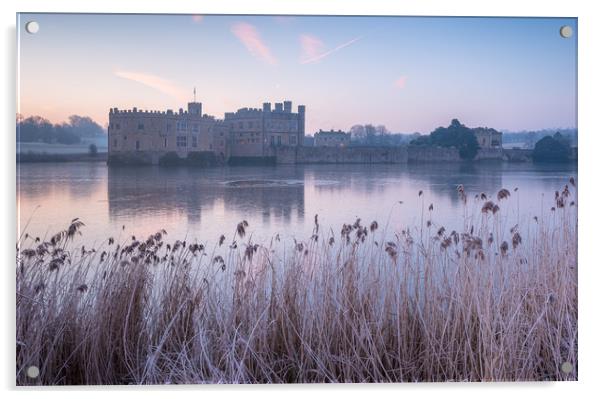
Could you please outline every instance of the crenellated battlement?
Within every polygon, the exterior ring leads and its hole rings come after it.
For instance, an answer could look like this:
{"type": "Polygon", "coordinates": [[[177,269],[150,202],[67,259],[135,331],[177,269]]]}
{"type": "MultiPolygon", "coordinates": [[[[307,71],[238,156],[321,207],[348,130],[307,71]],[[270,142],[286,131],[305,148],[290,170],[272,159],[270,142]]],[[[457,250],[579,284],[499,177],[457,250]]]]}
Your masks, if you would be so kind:
{"type": "Polygon", "coordinates": [[[116,107],[114,108],[110,108],[109,115],[112,116],[136,116],[141,115],[139,116],[166,115],[173,114],[172,110],[161,111],[157,110],[146,110],[138,109],[136,106],[131,109],[119,109],[116,107]]]}
{"type": "MultiPolygon", "coordinates": [[[[177,116],[191,117],[199,119],[216,120],[214,116],[206,114],[192,113],[185,110],[181,108],[175,113],[171,108],[163,111],[157,110],[143,110],[136,107],[129,109],[120,109],[115,107],[109,109],[109,117],[154,117],[177,116]]],[[[199,113],[201,108],[198,108],[199,113]]]]}
{"type": "Polygon", "coordinates": [[[292,101],[285,100],[285,101],[278,103],[274,103],[274,107],[272,110],[272,105],[269,101],[262,104],[262,108],[253,108],[247,107],[238,109],[236,112],[229,112],[225,113],[224,119],[244,118],[255,117],[260,117],[262,116],[267,118],[272,117],[272,118],[287,119],[291,117],[296,117],[299,115],[304,116],[305,112],[305,105],[299,105],[297,113],[292,112],[292,101]]]}

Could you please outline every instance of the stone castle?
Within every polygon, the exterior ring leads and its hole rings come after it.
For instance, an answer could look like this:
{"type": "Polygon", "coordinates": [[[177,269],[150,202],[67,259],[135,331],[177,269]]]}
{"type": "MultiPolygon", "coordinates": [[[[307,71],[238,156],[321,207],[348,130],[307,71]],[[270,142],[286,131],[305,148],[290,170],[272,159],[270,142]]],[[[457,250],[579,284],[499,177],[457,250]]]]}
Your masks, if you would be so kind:
{"type": "MultiPolygon", "coordinates": [[[[415,162],[460,161],[458,150],[454,148],[416,147],[393,148],[385,147],[363,148],[350,146],[351,138],[349,133],[341,131],[320,131],[314,134],[312,146],[305,145],[305,105],[299,105],[294,113],[291,100],[273,104],[265,102],[261,108],[242,108],[234,112],[225,112],[223,120],[202,113],[202,103],[194,101],[189,103],[186,110],[147,111],[134,108],[130,110],[110,109],[108,133],[108,163],[155,164],[173,162],[204,162],[208,164],[265,163],[396,163],[415,162]]],[[[472,128],[480,148],[475,160],[503,159],[502,133],[490,128],[472,128]]]]}
{"type": "Polygon", "coordinates": [[[222,162],[235,158],[243,159],[273,156],[275,147],[297,147],[302,145],[305,134],[305,105],[298,105],[296,113],[292,111],[292,101],[276,103],[274,109],[266,101],[261,108],[242,108],[235,112],[227,112],[222,120],[202,113],[202,102],[189,102],[186,110],[180,108],[177,113],[172,110],[162,111],[151,111],[134,108],[130,110],[110,109],[109,116],[108,139],[109,161],[133,161],[137,163],[159,163],[162,157],[169,153],[175,153],[178,157],[183,159],[196,152],[211,153],[222,162]]]}

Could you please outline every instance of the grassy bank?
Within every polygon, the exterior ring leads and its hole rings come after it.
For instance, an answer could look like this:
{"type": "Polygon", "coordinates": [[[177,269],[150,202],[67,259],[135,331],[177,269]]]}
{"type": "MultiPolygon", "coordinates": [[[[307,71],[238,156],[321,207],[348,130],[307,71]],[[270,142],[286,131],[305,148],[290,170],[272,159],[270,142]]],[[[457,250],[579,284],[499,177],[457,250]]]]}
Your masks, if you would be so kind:
{"type": "Polygon", "coordinates": [[[577,213],[574,186],[568,184],[538,218],[516,226],[501,216],[505,207],[518,206],[516,193],[501,189],[492,199],[484,194],[468,198],[461,186],[457,192],[465,204],[464,231],[449,231],[433,222],[436,205],[423,204],[423,225],[395,232],[384,232],[377,222],[353,221],[334,233],[316,218],[313,236],[307,240],[284,243],[276,235],[270,243],[255,244],[247,233],[250,227],[243,220],[229,236],[215,237],[215,244],[167,240],[165,230],[145,238],[108,239],[103,246],[93,249],[74,245],[76,236],[86,228],[77,219],[47,242],[23,234],[18,243],[16,270],[16,380],[19,385],[52,384],[123,384],[345,382],[572,380],[577,378],[577,213]],[[25,373],[30,366],[39,366],[40,376],[32,379],[25,373]]]}

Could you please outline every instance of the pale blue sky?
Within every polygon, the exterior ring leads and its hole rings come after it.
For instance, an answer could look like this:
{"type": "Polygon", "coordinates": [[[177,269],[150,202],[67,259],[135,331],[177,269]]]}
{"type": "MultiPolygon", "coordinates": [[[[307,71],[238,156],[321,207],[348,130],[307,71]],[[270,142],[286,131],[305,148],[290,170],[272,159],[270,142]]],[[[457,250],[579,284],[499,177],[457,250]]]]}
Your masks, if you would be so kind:
{"type": "Polygon", "coordinates": [[[192,88],[196,86],[198,100],[203,102],[205,112],[221,118],[224,112],[243,107],[260,107],[263,101],[278,102],[286,99],[307,106],[307,134],[321,129],[347,129],[355,123],[383,124],[395,132],[429,132],[456,117],[469,126],[488,126],[500,129],[516,130],[561,127],[576,127],[576,19],[536,18],[362,17],[131,15],[51,14],[21,14],[18,23],[20,46],[20,112],[25,115],[38,114],[57,122],[72,114],[89,115],[103,124],[108,120],[108,108],[177,109],[192,99],[192,88]],[[31,19],[40,23],[40,31],[33,36],[24,32],[24,24],[31,19]],[[565,40],[558,34],[562,25],[572,25],[575,35],[565,40]]]}

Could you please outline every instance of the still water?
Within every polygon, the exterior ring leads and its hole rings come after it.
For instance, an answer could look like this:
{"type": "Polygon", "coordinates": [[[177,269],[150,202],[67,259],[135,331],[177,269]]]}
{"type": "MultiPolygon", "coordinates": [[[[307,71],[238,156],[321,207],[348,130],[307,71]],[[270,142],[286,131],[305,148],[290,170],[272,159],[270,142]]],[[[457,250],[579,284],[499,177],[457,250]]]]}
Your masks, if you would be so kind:
{"type": "Polygon", "coordinates": [[[343,223],[354,223],[357,217],[367,224],[374,220],[391,232],[414,227],[431,219],[434,226],[461,229],[465,208],[457,193],[457,186],[462,183],[469,197],[467,214],[479,215],[480,205],[472,197],[482,192],[492,196],[501,188],[507,188],[512,194],[510,199],[503,202],[501,215],[511,223],[527,221],[549,210],[553,203],[555,190],[561,189],[571,176],[577,178],[576,164],[553,164],[545,165],[497,163],[406,165],[304,165],[261,167],[232,167],[208,169],[141,167],[109,167],[102,163],[60,163],[54,164],[19,164],[17,184],[19,231],[43,238],[67,227],[72,219],[79,218],[85,223],[80,240],[89,246],[101,243],[109,237],[122,238],[132,235],[143,237],[164,228],[170,240],[183,239],[209,243],[217,241],[221,234],[231,237],[239,221],[247,220],[254,242],[265,242],[277,234],[284,238],[308,239],[311,234],[317,213],[322,230],[332,228],[336,237],[343,223]],[[433,203],[433,212],[427,209],[433,203]]]}

